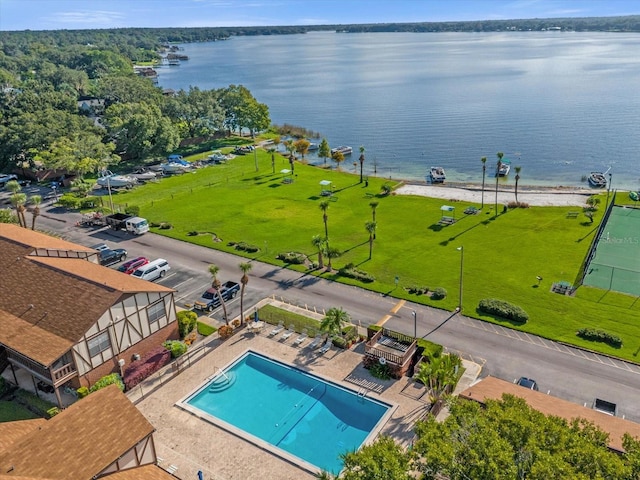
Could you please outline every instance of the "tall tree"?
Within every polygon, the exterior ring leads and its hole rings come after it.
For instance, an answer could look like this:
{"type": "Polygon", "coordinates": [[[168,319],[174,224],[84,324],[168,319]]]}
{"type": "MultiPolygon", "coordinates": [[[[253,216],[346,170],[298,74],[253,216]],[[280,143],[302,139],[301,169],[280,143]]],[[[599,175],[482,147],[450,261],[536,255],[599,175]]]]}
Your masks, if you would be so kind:
{"type": "Polygon", "coordinates": [[[330,336],[337,335],[341,333],[343,325],[350,321],[350,315],[346,311],[341,308],[335,307],[331,307],[326,313],[320,324],[320,329],[325,332],[330,336]]]}
{"type": "Polygon", "coordinates": [[[498,193],[499,177],[500,179],[499,172],[500,171],[502,164],[502,159],[504,155],[503,152],[497,152],[498,161],[497,161],[495,177],[496,177],[495,192],[495,212],[494,216],[496,216],[497,218],[498,212],[498,193]]]}
{"type": "Polygon", "coordinates": [[[518,203],[518,183],[521,177],[520,176],[521,166],[516,166],[515,169],[516,174],[515,177],[515,199],[517,205],[518,203]]]}
{"type": "Polygon", "coordinates": [[[365,147],[360,145],[359,149],[360,153],[359,159],[360,167],[360,178],[359,183],[363,183],[363,165],[365,161],[365,154],[364,156],[365,151],[365,147]]]}
{"type": "Polygon", "coordinates": [[[32,215],[32,222],[31,229],[35,231],[35,226],[37,217],[40,215],[40,205],[42,201],[42,197],[39,195],[34,195],[30,197],[30,202],[31,202],[33,206],[32,215]]]}
{"type": "Polygon", "coordinates": [[[247,262],[243,262],[239,264],[239,267],[242,272],[241,283],[242,287],[241,288],[240,307],[240,311],[241,325],[244,321],[244,302],[243,304],[245,289],[249,281],[248,273],[252,268],[252,264],[247,262]]]}
{"type": "Polygon", "coordinates": [[[310,142],[307,140],[303,138],[295,141],[294,144],[295,151],[300,154],[303,160],[306,153],[307,153],[310,146],[310,142]]]}
{"type": "Polygon", "coordinates": [[[484,190],[485,186],[486,166],[487,158],[485,157],[481,157],[482,167],[482,181],[481,202],[481,208],[483,208],[484,204],[484,190]]]}
{"type": "Polygon", "coordinates": [[[372,257],[372,252],[373,242],[375,237],[376,227],[376,222],[366,222],[365,224],[365,228],[369,235],[369,259],[373,258],[372,257]]]}
{"type": "Polygon", "coordinates": [[[319,208],[323,213],[323,220],[325,232],[325,238],[328,244],[329,235],[328,237],[328,216],[327,212],[330,205],[328,200],[324,200],[319,203],[319,208]]]}
{"type": "Polygon", "coordinates": [[[223,308],[223,312],[225,324],[229,325],[226,306],[224,299],[220,291],[221,283],[218,278],[218,274],[220,270],[218,266],[214,264],[210,264],[208,268],[209,273],[212,277],[212,287],[215,291],[223,308]]]}
{"type": "Polygon", "coordinates": [[[363,446],[360,450],[346,453],[341,456],[344,462],[344,468],[339,478],[343,480],[412,480],[416,478],[411,474],[412,456],[411,452],[406,450],[391,438],[386,436],[381,436],[371,444],[363,446]]]}
{"type": "MultiPolygon", "coordinates": [[[[380,203],[376,200],[372,200],[369,204],[370,208],[371,206],[372,216],[372,222],[376,223],[376,210],[379,204],[380,203]]],[[[374,239],[376,239],[376,232],[374,232],[374,239]]]]}
{"type": "Polygon", "coordinates": [[[323,138],[319,146],[318,150],[318,154],[324,161],[324,165],[326,165],[327,159],[327,158],[331,157],[331,150],[329,144],[326,139],[327,138],[323,138]]]}
{"type": "Polygon", "coordinates": [[[26,195],[21,192],[22,188],[16,180],[12,180],[6,183],[5,188],[12,193],[11,198],[11,204],[14,206],[18,220],[20,226],[26,228],[26,221],[24,221],[24,216],[23,211],[26,200],[26,195]]]}
{"type": "Polygon", "coordinates": [[[318,268],[322,270],[324,267],[324,262],[323,253],[326,247],[326,239],[319,235],[313,235],[311,244],[317,249],[318,253],[318,268]]]}

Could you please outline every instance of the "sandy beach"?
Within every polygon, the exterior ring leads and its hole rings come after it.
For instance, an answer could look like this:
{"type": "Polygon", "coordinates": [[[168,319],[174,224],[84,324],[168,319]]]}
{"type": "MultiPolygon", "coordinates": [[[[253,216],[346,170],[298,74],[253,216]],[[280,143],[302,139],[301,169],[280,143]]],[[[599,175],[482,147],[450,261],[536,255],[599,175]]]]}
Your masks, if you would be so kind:
{"type": "MultiPolygon", "coordinates": [[[[597,192],[587,189],[578,189],[563,187],[552,188],[536,187],[523,187],[518,189],[518,201],[527,203],[531,206],[585,206],[587,198],[597,192]]],[[[407,184],[395,190],[397,195],[415,195],[442,199],[446,201],[461,201],[480,204],[482,199],[481,186],[455,186],[407,184]]],[[[502,205],[515,201],[514,189],[500,186],[498,192],[498,203],[502,205]]],[[[484,203],[490,205],[495,202],[495,189],[486,183],[484,194],[484,203]]]]}

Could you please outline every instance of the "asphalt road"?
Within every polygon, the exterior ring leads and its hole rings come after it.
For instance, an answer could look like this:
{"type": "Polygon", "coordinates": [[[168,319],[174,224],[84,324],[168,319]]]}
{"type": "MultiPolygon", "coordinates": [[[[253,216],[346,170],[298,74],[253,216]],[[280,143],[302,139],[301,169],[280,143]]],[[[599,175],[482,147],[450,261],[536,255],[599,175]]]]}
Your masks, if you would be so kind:
{"type": "MultiPolygon", "coordinates": [[[[265,297],[274,295],[279,299],[322,312],[332,307],[343,307],[351,316],[354,323],[364,326],[385,320],[388,328],[410,335],[416,334],[443,345],[447,349],[483,365],[482,376],[492,375],[511,382],[522,375],[535,379],[543,392],[583,405],[591,406],[596,397],[618,404],[618,415],[640,423],[640,366],[582,350],[449,312],[397,300],[391,296],[374,293],[355,287],[339,284],[264,263],[258,257],[253,260],[244,302],[246,314],[252,312],[252,305],[265,297]]],[[[152,258],[165,258],[171,263],[171,271],[160,283],[175,289],[178,306],[193,302],[210,285],[209,264],[214,263],[220,267],[219,279],[240,281],[241,273],[238,265],[247,259],[148,233],[138,237],[105,229],[90,229],[74,226],[81,216],[44,204],[37,224],[38,228],[55,232],[67,239],[87,246],[104,241],[111,246],[127,249],[130,258],[142,255],[152,258]]],[[[238,296],[227,305],[230,318],[240,313],[240,297],[238,296]]],[[[219,320],[223,315],[217,310],[210,314],[219,320]]],[[[265,252],[264,257],[272,256],[274,252],[265,252]]]]}

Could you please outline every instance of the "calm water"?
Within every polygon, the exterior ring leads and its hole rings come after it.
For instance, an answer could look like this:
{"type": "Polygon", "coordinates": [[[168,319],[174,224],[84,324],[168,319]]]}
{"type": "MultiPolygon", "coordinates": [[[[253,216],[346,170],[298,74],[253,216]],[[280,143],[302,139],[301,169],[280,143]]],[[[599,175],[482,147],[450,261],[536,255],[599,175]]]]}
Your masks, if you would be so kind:
{"type": "Polygon", "coordinates": [[[357,450],[388,411],[390,406],[368,399],[360,397],[355,393],[325,382],[319,378],[249,352],[222,375],[217,376],[198,393],[187,400],[188,404],[302,459],[311,464],[336,474],[344,467],[339,455],[348,451],[357,450]]]}
{"type": "MultiPolygon", "coordinates": [[[[423,180],[431,164],[445,167],[448,181],[481,182],[481,156],[487,156],[487,171],[493,174],[498,150],[522,168],[521,184],[586,185],[582,178],[592,170],[605,171],[611,166],[614,188],[640,189],[640,34],[534,32],[524,33],[454,33],[420,34],[403,33],[341,34],[325,32],[302,35],[239,37],[227,41],[184,45],[184,52],[191,58],[177,67],[160,67],[160,86],[177,90],[197,86],[202,89],[220,88],[233,84],[244,84],[260,102],[268,104],[273,122],[299,125],[322,134],[333,145],[366,146],[366,173],[387,177],[423,180]]],[[[343,168],[350,169],[358,154],[346,159],[343,168]]],[[[514,170],[506,182],[513,183],[514,170]]]]}

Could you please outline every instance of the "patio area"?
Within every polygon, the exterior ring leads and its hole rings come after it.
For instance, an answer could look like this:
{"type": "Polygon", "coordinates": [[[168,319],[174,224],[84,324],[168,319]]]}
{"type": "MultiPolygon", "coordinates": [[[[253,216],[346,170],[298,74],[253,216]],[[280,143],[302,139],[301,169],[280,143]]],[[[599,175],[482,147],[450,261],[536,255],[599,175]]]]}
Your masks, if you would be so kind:
{"type": "Polygon", "coordinates": [[[356,392],[366,392],[368,396],[396,406],[391,418],[382,428],[380,433],[391,436],[406,446],[413,440],[413,424],[426,413],[428,404],[418,399],[414,391],[417,387],[411,379],[404,377],[396,381],[385,381],[374,378],[362,366],[365,345],[361,343],[349,350],[332,349],[323,354],[318,348],[311,349],[307,345],[295,346],[293,342],[282,342],[269,336],[270,327],[250,332],[244,328],[222,343],[218,338],[205,340],[201,355],[184,364],[180,371],[168,371],[153,377],[127,394],[156,429],[155,438],[157,454],[162,460],[160,465],[182,479],[197,478],[198,471],[202,472],[205,479],[220,480],[266,478],[289,479],[314,479],[313,474],[235,435],[206,422],[174,405],[188,393],[247,350],[252,350],[323,377],[356,392]]]}

